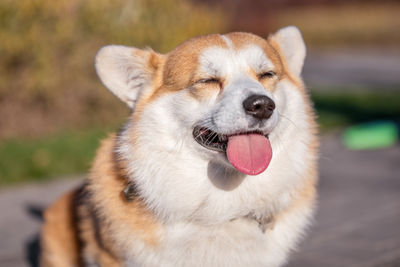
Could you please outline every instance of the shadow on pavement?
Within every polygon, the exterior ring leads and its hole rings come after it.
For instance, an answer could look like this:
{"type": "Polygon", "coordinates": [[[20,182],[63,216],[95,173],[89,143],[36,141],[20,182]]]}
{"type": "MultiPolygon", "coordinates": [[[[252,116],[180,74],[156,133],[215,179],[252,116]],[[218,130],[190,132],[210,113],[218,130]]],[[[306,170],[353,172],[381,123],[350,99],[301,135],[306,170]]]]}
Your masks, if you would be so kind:
{"type": "MultiPolygon", "coordinates": [[[[25,243],[25,256],[29,266],[32,267],[39,267],[40,247],[40,233],[37,233],[25,243]]],[[[41,221],[43,221],[43,214],[44,208],[38,205],[33,205],[29,204],[28,206],[27,204],[26,210],[30,216],[41,221]]]]}
{"type": "Polygon", "coordinates": [[[28,266],[33,267],[39,267],[40,246],[40,239],[39,234],[35,234],[32,238],[27,241],[25,245],[25,252],[26,260],[28,264],[28,266]]]}

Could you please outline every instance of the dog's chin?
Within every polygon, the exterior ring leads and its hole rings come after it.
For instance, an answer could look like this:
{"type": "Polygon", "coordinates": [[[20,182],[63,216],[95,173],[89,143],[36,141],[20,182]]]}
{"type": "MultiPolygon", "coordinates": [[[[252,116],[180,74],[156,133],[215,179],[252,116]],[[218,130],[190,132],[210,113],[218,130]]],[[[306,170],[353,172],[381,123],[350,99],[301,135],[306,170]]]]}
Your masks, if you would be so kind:
{"type": "Polygon", "coordinates": [[[225,191],[231,191],[238,187],[242,182],[246,176],[246,175],[239,171],[230,164],[225,154],[221,153],[217,153],[213,159],[209,161],[208,165],[207,170],[208,177],[214,186],[225,191]]]}

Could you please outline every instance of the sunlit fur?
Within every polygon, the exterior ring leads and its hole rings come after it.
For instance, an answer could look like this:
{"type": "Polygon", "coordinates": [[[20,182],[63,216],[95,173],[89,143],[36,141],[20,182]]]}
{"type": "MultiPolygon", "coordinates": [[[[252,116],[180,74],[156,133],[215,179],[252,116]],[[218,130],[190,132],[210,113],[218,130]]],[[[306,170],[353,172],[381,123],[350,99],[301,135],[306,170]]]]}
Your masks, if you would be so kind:
{"type": "MultiPolygon", "coordinates": [[[[149,50],[110,46],[102,49],[97,57],[96,68],[103,83],[132,109],[132,115],[120,133],[105,143],[99,151],[89,181],[90,199],[100,217],[98,224],[106,225],[109,247],[120,266],[280,266],[287,261],[289,251],[295,248],[310,221],[314,208],[318,141],[312,108],[300,77],[305,54],[304,43],[297,28],[287,27],[265,40],[254,35],[243,33],[203,36],[187,41],[168,54],[161,55],[149,50]],[[201,125],[219,133],[228,134],[255,130],[268,134],[273,153],[272,161],[266,171],[256,176],[246,176],[232,167],[224,154],[206,149],[193,140],[192,132],[195,125],[201,125]],[[251,94],[263,94],[274,100],[276,108],[268,120],[261,122],[244,113],[242,103],[251,94]],[[127,182],[134,184],[138,195],[133,204],[118,197],[127,182]],[[264,233],[255,219],[249,216],[273,218],[273,222],[264,233]],[[140,216],[145,216],[144,223],[130,225],[129,221],[137,221],[140,216]],[[262,79],[260,74],[273,70],[274,76],[262,79]],[[216,77],[217,82],[203,82],[216,77]],[[111,182],[118,179],[125,182],[111,182]]],[[[101,259],[91,252],[88,262],[101,264],[101,259]]]]}

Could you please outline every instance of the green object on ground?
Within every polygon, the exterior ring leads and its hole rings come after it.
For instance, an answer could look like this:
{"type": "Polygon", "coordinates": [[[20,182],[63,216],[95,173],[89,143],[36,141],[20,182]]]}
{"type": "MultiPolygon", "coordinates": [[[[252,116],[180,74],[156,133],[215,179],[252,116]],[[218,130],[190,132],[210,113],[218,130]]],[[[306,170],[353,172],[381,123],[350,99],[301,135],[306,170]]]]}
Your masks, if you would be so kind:
{"type": "Polygon", "coordinates": [[[343,144],[349,149],[357,150],[366,149],[374,149],[390,147],[396,143],[398,139],[398,132],[396,124],[392,122],[388,121],[377,121],[358,125],[347,128],[344,133],[342,137],[343,144]]]}

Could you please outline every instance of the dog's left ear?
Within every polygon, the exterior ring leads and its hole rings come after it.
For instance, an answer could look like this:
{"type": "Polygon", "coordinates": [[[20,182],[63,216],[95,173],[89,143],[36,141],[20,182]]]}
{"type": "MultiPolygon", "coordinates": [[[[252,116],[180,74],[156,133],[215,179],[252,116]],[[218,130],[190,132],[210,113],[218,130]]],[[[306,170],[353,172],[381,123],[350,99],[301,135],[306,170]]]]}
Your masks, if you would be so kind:
{"type": "Polygon", "coordinates": [[[163,55],[157,53],[150,49],[144,50],[131,47],[116,45],[112,45],[101,48],[95,57],[95,65],[97,73],[104,85],[115,95],[128,105],[133,110],[137,101],[144,91],[152,87],[157,70],[161,67],[163,60],[163,55]]]}
{"type": "Polygon", "coordinates": [[[298,28],[294,26],[289,26],[281,29],[270,37],[271,40],[278,44],[281,51],[282,52],[286,62],[286,64],[290,71],[297,76],[299,76],[301,72],[303,66],[306,53],[305,43],[304,42],[301,34],[298,28]]]}

